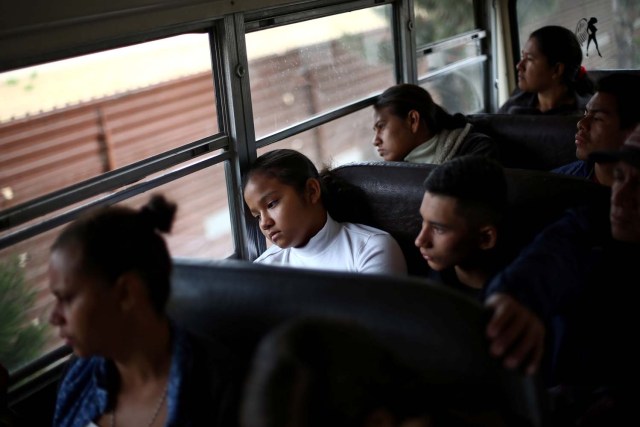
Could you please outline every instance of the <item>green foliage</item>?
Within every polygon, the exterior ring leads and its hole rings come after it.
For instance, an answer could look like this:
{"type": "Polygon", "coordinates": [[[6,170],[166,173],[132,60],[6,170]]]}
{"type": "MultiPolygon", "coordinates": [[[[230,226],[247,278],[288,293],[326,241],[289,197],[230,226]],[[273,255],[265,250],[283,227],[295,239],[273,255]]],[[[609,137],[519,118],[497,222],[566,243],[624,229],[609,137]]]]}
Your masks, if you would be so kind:
{"type": "Polygon", "coordinates": [[[475,28],[474,15],[473,0],[449,0],[445,2],[438,0],[415,0],[415,15],[416,41],[418,46],[444,39],[471,30],[475,28]]]}
{"type": "Polygon", "coordinates": [[[42,325],[32,322],[26,315],[35,302],[36,292],[25,285],[24,270],[17,257],[0,263],[0,360],[10,371],[41,355],[45,340],[46,325],[42,325]]]}
{"type": "MultiPolygon", "coordinates": [[[[521,31],[523,27],[529,26],[533,23],[537,23],[535,26],[530,32],[544,25],[548,25],[545,23],[538,23],[539,20],[547,21],[552,17],[553,17],[559,5],[557,0],[519,0],[517,4],[517,15],[518,25],[521,31]]],[[[571,22],[567,27],[570,28],[575,25],[575,22],[571,22]]]]}

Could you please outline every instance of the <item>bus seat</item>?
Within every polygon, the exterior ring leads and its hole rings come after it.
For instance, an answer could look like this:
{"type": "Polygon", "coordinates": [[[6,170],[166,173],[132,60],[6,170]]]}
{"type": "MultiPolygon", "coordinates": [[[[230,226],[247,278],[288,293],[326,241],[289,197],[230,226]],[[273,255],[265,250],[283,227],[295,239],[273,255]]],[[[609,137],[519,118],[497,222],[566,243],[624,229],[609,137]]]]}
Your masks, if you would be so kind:
{"type": "MultiPolygon", "coordinates": [[[[411,275],[424,276],[430,269],[413,243],[420,230],[422,221],[419,212],[424,192],[423,182],[435,165],[400,162],[371,162],[350,164],[334,168],[334,174],[355,188],[355,191],[335,192],[333,216],[338,220],[362,223],[387,231],[398,241],[407,261],[408,270],[411,275]]],[[[610,189],[585,180],[543,171],[516,169],[505,169],[508,186],[509,212],[503,235],[510,250],[515,253],[544,227],[560,217],[566,209],[589,203],[609,204],[610,189]]]]}
{"type": "Polygon", "coordinates": [[[482,305],[449,289],[417,278],[298,269],[257,264],[231,259],[218,261],[175,259],[172,294],[168,307],[170,315],[175,321],[197,334],[213,337],[229,347],[238,361],[241,372],[246,375],[251,358],[260,339],[275,326],[293,318],[315,316],[352,321],[365,327],[396,353],[400,360],[424,374],[453,410],[467,412],[472,417],[490,413],[506,414],[511,422],[506,425],[539,426],[544,418],[546,404],[539,379],[504,369],[499,361],[490,356],[485,331],[488,313],[482,305]]]}
{"type": "Polygon", "coordinates": [[[493,138],[499,146],[500,160],[504,167],[540,170],[550,170],[577,160],[575,153],[575,135],[579,116],[552,116],[496,114],[481,113],[467,116],[470,122],[476,130],[493,138]]]}
{"type": "Polygon", "coordinates": [[[640,69],[598,69],[596,70],[588,70],[588,74],[589,78],[593,80],[595,84],[603,77],[614,74],[629,74],[640,75],[640,69]]]}

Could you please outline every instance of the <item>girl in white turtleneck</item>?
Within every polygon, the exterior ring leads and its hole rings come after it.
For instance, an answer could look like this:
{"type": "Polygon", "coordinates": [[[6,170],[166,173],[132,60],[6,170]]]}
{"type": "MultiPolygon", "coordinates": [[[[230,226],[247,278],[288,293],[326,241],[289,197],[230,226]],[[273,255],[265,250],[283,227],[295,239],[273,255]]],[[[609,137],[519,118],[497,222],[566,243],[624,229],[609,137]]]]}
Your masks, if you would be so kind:
{"type": "Polygon", "coordinates": [[[336,222],[328,213],[323,200],[323,186],[317,169],[307,157],[295,150],[279,149],[264,154],[254,162],[244,179],[244,199],[253,216],[259,221],[260,229],[267,239],[274,244],[254,261],[268,264],[307,268],[385,274],[407,274],[406,262],[399,246],[392,236],[385,232],[362,224],[336,222]]]}

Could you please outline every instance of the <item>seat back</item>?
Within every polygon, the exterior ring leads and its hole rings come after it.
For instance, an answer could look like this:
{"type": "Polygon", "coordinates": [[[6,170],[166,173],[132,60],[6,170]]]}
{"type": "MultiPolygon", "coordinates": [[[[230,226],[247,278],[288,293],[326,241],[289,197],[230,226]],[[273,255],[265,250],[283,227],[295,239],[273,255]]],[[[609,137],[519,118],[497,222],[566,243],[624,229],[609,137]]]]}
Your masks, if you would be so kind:
{"type": "MultiPolygon", "coordinates": [[[[398,241],[405,256],[410,274],[424,276],[430,269],[414,244],[422,223],[419,209],[424,193],[423,182],[435,165],[400,162],[374,162],[352,164],[335,168],[334,173],[348,184],[347,190],[335,192],[333,216],[340,221],[363,223],[387,231],[398,241]]],[[[506,169],[509,209],[506,223],[500,238],[509,252],[516,252],[529,241],[543,228],[557,219],[569,208],[592,203],[608,205],[610,192],[607,188],[585,180],[542,171],[506,169]]]]}
{"type": "Polygon", "coordinates": [[[351,321],[363,326],[398,356],[400,360],[424,375],[445,400],[455,407],[483,414],[489,412],[503,414],[516,425],[541,426],[544,408],[537,379],[503,369],[500,362],[489,355],[485,331],[488,314],[478,303],[444,287],[414,278],[296,269],[255,264],[236,260],[214,261],[194,261],[176,259],[173,277],[173,288],[168,311],[176,321],[196,333],[214,337],[231,348],[245,373],[259,340],[275,326],[294,318],[313,316],[351,321]]]}
{"type": "Polygon", "coordinates": [[[467,117],[476,130],[493,138],[498,145],[500,153],[500,161],[506,168],[517,168],[539,170],[550,170],[569,163],[576,161],[575,135],[578,121],[581,116],[551,116],[529,115],[493,114],[474,114],[467,117]]]}

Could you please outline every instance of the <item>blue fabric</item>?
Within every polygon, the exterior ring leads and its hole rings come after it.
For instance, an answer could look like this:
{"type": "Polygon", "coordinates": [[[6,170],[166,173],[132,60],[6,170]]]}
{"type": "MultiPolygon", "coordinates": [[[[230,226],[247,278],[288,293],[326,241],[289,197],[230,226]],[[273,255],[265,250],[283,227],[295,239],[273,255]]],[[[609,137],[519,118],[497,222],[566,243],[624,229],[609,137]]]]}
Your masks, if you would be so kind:
{"type": "Polygon", "coordinates": [[[589,270],[599,256],[596,243],[590,242],[590,219],[586,208],[569,210],[564,217],[541,232],[530,245],[523,249],[519,256],[502,271],[493,278],[487,287],[487,294],[502,292],[510,294],[536,312],[545,320],[549,320],[553,312],[560,310],[573,298],[587,279],[589,270]],[[563,283],[558,287],[556,283],[563,283]]]}
{"type": "MultiPolygon", "coordinates": [[[[221,405],[222,393],[209,394],[207,381],[212,379],[221,383],[215,386],[221,390],[225,388],[224,380],[199,367],[208,362],[198,363],[198,355],[200,348],[195,346],[194,337],[172,324],[172,357],[168,381],[167,408],[168,409],[166,426],[181,426],[202,425],[194,419],[204,411],[208,420],[208,425],[218,425],[217,421],[221,416],[216,409],[221,405]],[[206,408],[194,408],[194,401],[201,407],[198,396],[210,396],[204,399],[206,408]],[[205,387],[197,383],[203,381],[205,387]]],[[[118,380],[118,374],[113,362],[102,357],[95,356],[87,358],[79,358],[72,362],[59,388],[53,424],[56,427],[86,427],[90,421],[94,421],[113,407],[118,380]]],[[[217,364],[209,358],[208,364],[217,364]]],[[[228,367],[217,367],[220,371],[228,367]]]]}
{"type": "Polygon", "coordinates": [[[576,161],[563,166],[553,169],[551,172],[559,174],[580,177],[588,179],[592,179],[594,171],[594,167],[593,163],[581,160],[576,161]]]}

